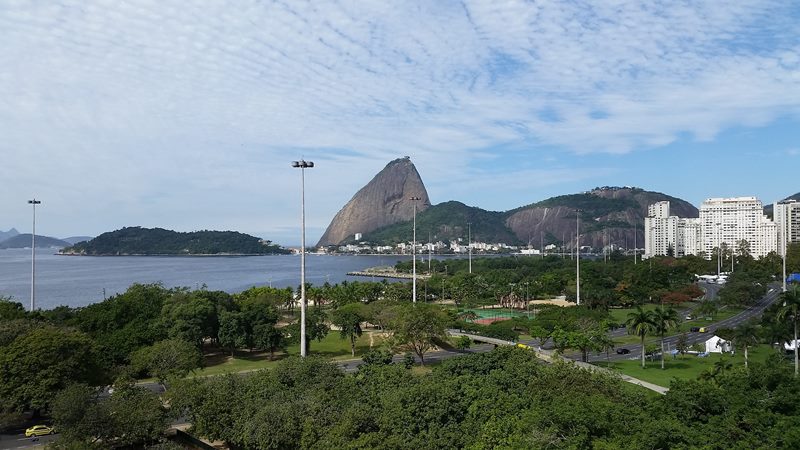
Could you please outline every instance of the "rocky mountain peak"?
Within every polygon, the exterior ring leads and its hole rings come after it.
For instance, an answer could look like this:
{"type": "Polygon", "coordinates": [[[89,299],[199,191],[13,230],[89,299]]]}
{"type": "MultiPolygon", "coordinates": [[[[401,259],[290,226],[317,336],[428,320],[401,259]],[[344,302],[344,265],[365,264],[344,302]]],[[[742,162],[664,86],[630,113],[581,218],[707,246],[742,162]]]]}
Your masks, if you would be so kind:
{"type": "Polygon", "coordinates": [[[335,216],[316,246],[337,245],[359,233],[365,234],[382,227],[412,219],[414,205],[410,198],[415,196],[421,199],[416,201],[418,213],[427,209],[430,205],[428,194],[420,176],[409,157],[393,160],[367,184],[356,193],[352,198],[335,216]]]}

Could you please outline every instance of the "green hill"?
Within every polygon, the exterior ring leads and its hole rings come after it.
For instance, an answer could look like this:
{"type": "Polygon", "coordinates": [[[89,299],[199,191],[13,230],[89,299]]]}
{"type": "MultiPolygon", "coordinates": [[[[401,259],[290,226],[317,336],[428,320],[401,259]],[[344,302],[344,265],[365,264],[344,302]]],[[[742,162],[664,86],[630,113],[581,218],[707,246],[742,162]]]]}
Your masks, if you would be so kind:
{"type": "MultiPolygon", "coordinates": [[[[424,211],[417,214],[417,238],[421,241],[428,241],[429,232],[432,241],[449,241],[461,238],[466,242],[468,234],[468,223],[471,223],[472,240],[486,242],[501,242],[509,244],[515,244],[519,242],[510,229],[504,225],[505,213],[484,210],[476,207],[471,207],[456,201],[450,201],[429,207],[424,211]]],[[[360,241],[384,244],[384,245],[412,241],[412,221],[406,221],[384,227],[364,235],[360,241]]]]}
{"type": "Polygon", "coordinates": [[[119,230],[105,233],[87,242],[81,242],[61,250],[61,254],[96,255],[178,255],[273,254],[285,254],[290,252],[279,246],[250,235],[232,231],[212,231],[178,232],[157,228],[127,227],[119,230]]]}

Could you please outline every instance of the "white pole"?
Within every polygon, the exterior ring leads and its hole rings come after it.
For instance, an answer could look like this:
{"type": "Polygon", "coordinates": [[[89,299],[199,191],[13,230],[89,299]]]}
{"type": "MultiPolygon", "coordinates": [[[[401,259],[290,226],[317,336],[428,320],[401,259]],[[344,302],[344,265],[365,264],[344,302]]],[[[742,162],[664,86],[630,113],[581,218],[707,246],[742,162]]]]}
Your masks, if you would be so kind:
{"type": "Polygon", "coordinates": [[[417,201],[421,199],[418,197],[411,197],[410,199],[413,203],[413,221],[412,254],[412,303],[416,303],[417,296],[416,295],[416,207],[417,201]]]}
{"type": "Polygon", "coordinates": [[[31,282],[31,289],[30,310],[32,313],[35,309],[35,250],[36,216],[35,212],[36,208],[36,205],[41,203],[41,201],[37,200],[35,198],[27,202],[33,206],[32,217],[32,259],[31,282]]]}
{"type": "Polygon", "coordinates": [[[301,169],[301,258],[301,310],[300,337],[301,357],[307,357],[306,316],[307,303],[306,298],[305,273],[305,217],[304,184],[304,169],[314,167],[314,163],[310,161],[301,160],[292,162],[293,167],[301,169]]]}
{"type": "Polygon", "coordinates": [[[576,210],[576,304],[579,305],[581,304],[580,297],[580,245],[579,220],[579,214],[580,210],[576,210]]]}
{"type": "Polygon", "coordinates": [[[472,271],[472,261],[471,254],[472,256],[471,237],[471,223],[468,223],[468,246],[469,272],[471,275],[472,271]]]}

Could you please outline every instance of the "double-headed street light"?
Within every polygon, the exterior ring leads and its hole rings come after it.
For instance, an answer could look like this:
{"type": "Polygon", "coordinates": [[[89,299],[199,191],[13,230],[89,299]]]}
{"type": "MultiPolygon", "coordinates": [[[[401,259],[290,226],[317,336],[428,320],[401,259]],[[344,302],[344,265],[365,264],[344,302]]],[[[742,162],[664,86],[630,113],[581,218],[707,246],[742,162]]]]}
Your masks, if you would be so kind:
{"type": "Polygon", "coordinates": [[[32,241],[31,247],[32,255],[31,287],[30,311],[33,312],[35,309],[35,235],[36,215],[35,213],[37,204],[41,204],[41,201],[35,199],[28,200],[28,204],[31,204],[33,208],[32,241]]]}
{"type": "Polygon", "coordinates": [[[412,302],[416,303],[416,237],[416,217],[417,201],[422,199],[419,197],[413,196],[409,198],[413,203],[413,216],[412,259],[412,302]]]}
{"type": "Polygon", "coordinates": [[[305,218],[304,173],[305,168],[314,168],[314,163],[310,161],[300,160],[292,162],[292,167],[301,169],[301,247],[300,251],[301,255],[301,310],[300,337],[301,357],[307,356],[306,343],[307,339],[306,334],[306,311],[307,307],[306,296],[305,273],[305,218]]]}

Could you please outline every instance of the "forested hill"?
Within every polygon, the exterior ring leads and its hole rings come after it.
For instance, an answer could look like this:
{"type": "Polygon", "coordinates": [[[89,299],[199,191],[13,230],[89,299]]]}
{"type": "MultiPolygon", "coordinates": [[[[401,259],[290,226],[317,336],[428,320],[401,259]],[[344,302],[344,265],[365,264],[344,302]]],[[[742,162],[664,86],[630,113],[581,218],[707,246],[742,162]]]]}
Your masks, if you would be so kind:
{"type": "Polygon", "coordinates": [[[209,231],[179,232],[157,228],[127,227],[119,230],[105,233],[87,242],[82,242],[60,250],[61,254],[106,256],[113,255],[220,255],[233,254],[237,255],[268,254],[286,254],[290,251],[263,239],[233,231],[209,231]]]}
{"type": "MultiPolygon", "coordinates": [[[[429,233],[431,241],[451,241],[461,239],[466,244],[470,227],[472,241],[493,242],[503,242],[509,244],[518,243],[518,239],[504,223],[505,217],[504,213],[484,210],[476,207],[471,207],[456,201],[450,201],[430,207],[426,210],[417,214],[416,220],[418,241],[428,242],[429,233]]],[[[364,235],[361,241],[366,241],[387,244],[394,244],[400,242],[407,242],[412,240],[412,221],[405,221],[384,227],[364,235]]]]}

